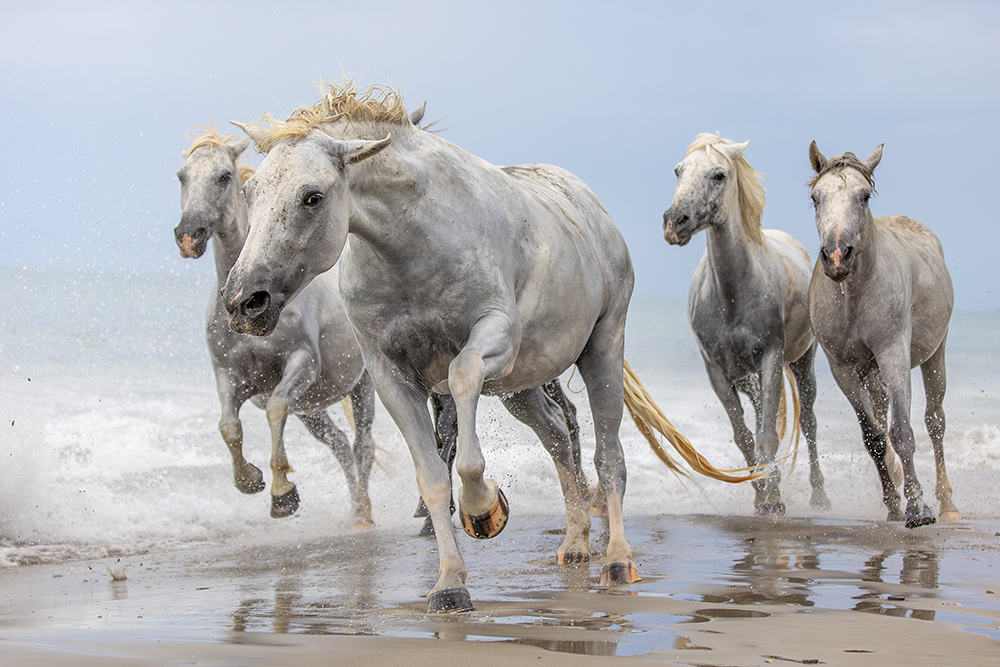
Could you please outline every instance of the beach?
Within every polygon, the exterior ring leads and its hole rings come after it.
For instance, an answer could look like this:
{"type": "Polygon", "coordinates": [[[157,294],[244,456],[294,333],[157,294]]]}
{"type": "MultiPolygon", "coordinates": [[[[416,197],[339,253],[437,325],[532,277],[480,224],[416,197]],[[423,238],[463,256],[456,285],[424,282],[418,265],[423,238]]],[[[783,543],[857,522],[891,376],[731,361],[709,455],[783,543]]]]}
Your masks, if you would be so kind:
{"type": "MultiPolygon", "coordinates": [[[[246,496],[233,489],[229,456],[217,430],[218,406],[203,338],[204,309],[214,278],[4,269],[0,297],[8,306],[0,321],[0,457],[0,665],[175,665],[450,664],[480,659],[499,664],[630,661],[688,665],[824,664],[831,665],[991,665],[1000,660],[1000,379],[994,336],[1000,313],[956,312],[949,337],[946,454],[961,520],[909,530],[887,521],[873,466],[861,443],[857,423],[822,359],[817,364],[820,461],[832,509],[812,509],[805,453],[782,442],[782,493],[789,515],[776,521],[754,517],[751,487],[669,474],[628,419],[620,431],[630,473],[625,499],[626,531],[643,581],[607,591],[597,586],[606,533],[600,518],[593,518],[591,564],[560,569],[554,561],[565,522],[554,465],[528,429],[507,415],[496,399],[483,399],[478,424],[488,471],[510,500],[511,522],[496,539],[480,542],[459,534],[476,612],[452,616],[427,616],[425,597],[438,573],[435,543],[417,536],[421,520],[411,517],[418,498],[409,454],[391,418],[377,405],[374,435],[378,450],[371,490],[376,530],[352,533],[344,479],[331,453],[292,418],[285,435],[303,505],[291,519],[270,519],[268,492],[246,496]]],[[[723,411],[710,388],[685,318],[682,300],[636,298],[629,316],[626,356],[658,404],[709,460],[722,468],[742,465],[723,411]]],[[[935,507],[933,455],[922,421],[923,395],[915,373],[913,407],[917,470],[927,501],[935,507]]],[[[266,470],[269,438],[262,412],[247,404],[242,413],[248,458],[266,470]]],[[[593,426],[579,377],[567,372],[563,385],[580,410],[586,473],[593,481],[593,426]]],[[[338,407],[330,413],[343,429],[348,423],[338,407]]]]}

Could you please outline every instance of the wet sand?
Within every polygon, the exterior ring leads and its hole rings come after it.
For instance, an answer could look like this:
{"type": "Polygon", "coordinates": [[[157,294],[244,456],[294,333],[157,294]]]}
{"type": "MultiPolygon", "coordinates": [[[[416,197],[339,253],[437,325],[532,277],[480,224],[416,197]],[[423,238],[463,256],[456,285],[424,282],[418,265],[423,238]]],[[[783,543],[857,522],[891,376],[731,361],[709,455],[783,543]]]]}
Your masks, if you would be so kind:
{"type": "MultiPolygon", "coordinates": [[[[629,516],[626,526],[643,581],[618,589],[601,590],[596,584],[601,560],[560,570],[553,563],[563,517],[514,517],[504,533],[487,543],[460,537],[476,612],[449,616],[426,615],[423,596],[436,579],[437,559],[433,541],[413,536],[382,530],[301,544],[190,544],[185,548],[81,562],[0,567],[0,665],[296,665],[367,664],[443,665],[482,661],[489,665],[648,662],[687,665],[1000,665],[1000,524],[993,521],[965,521],[911,530],[881,521],[703,516],[629,516]]],[[[595,518],[591,544],[599,551],[606,539],[601,521],[595,518]]]]}

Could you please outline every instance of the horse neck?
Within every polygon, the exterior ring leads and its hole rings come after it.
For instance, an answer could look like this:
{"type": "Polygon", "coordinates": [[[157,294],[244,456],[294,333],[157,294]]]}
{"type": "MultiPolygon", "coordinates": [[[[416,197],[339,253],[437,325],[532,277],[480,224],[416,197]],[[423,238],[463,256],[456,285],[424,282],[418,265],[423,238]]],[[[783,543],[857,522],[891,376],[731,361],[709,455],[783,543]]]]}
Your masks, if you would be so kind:
{"type": "Polygon", "coordinates": [[[738,205],[734,205],[725,221],[721,224],[711,226],[707,231],[707,254],[710,271],[714,281],[728,302],[732,303],[731,299],[747,289],[754,289],[754,276],[760,269],[760,250],[757,243],[749,239],[744,233],[738,205]]]}
{"type": "Polygon", "coordinates": [[[223,222],[212,236],[212,243],[217,275],[217,283],[220,289],[225,285],[229,274],[236,262],[246,240],[248,214],[246,202],[240,188],[234,196],[234,201],[223,222]]]}

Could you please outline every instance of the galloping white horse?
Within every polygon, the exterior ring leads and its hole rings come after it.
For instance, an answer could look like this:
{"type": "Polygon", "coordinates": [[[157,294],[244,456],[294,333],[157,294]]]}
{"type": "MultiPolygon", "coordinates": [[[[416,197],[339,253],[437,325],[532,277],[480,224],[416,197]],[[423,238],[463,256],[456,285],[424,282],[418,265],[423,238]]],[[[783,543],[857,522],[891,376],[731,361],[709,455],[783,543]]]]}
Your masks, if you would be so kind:
{"type": "MultiPolygon", "coordinates": [[[[780,442],[776,424],[782,387],[782,367],[789,365],[801,396],[800,426],[808,445],[813,507],[829,508],[818,460],[814,407],[816,388],[814,365],[816,346],[809,319],[808,300],[811,260],[802,244],[785,232],[760,228],[765,196],[759,177],[743,156],[747,143],[738,144],[711,134],[700,134],[687,150],[684,160],[674,169],[677,177],[673,201],[663,217],[664,239],[672,245],[686,245],[695,234],[706,229],[707,247],[690,284],[688,315],[713,388],[728,414],[736,443],[750,466],[773,462],[780,442]],[[739,392],[747,393],[756,411],[756,436],[745,425],[739,392]]],[[[778,488],[779,474],[776,468],[770,475],[754,482],[756,490],[755,509],[758,514],[784,515],[785,507],[778,488]]]]}
{"type": "Polygon", "coordinates": [[[925,420],[935,455],[940,516],[945,519],[959,519],[946,473],[943,446],[945,423],[943,404],[946,385],[945,346],[954,297],[952,285],[938,238],[918,221],[900,215],[873,218],[868,202],[874,191],[873,171],[882,157],[881,144],[864,163],[851,152],[827,160],[813,141],[808,152],[815,175],[810,184],[821,245],[810,286],[810,311],[815,333],[829,361],[835,379],[857,414],[866,448],[874,460],[880,478],[889,521],[904,520],[908,528],[934,523],[935,516],[926,503],[913,465],[914,439],[910,422],[911,368],[921,366],[927,402],[925,420]],[[902,464],[907,508],[900,512],[900,498],[887,467],[887,435],[902,464]]]}
{"type": "Polygon", "coordinates": [[[620,233],[598,198],[578,179],[560,168],[535,164],[498,168],[433,134],[411,126],[399,93],[375,87],[360,94],[350,86],[332,86],[320,102],[281,122],[266,116],[273,129],[242,125],[266,157],[247,186],[252,229],[223,294],[234,330],[264,335],[273,329],[286,302],[342,256],[341,291],[378,394],[404,436],[414,461],[418,485],[435,527],[440,560],[439,579],[427,597],[431,612],[473,609],[465,582],[467,573],[449,518],[447,467],[435,453],[434,434],[424,403],[430,390],[451,393],[458,411],[457,471],[464,482],[458,500],[463,528],[474,537],[493,537],[507,523],[507,500],[494,482],[483,477],[486,465],[474,427],[480,393],[496,394],[514,416],[531,427],[554,458],[565,499],[568,529],[556,556],[559,564],[588,561],[590,519],[563,412],[541,387],[575,363],[587,385],[597,439],[595,459],[600,489],[608,508],[610,535],[602,583],[624,583],[639,579],[624,532],[622,503],[627,473],[618,434],[623,408],[624,325],[633,283],[631,260],[620,233]]]}
{"type": "Polygon", "coordinates": [[[371,431],[374,414],[374,392],[339,293],[336,269],[314,280],[284,312],[275,330],[265,338],[240,335],[229,330],[228,315],[219,296],[231,268],[244,245],[247,232],[247,210],[241,182],[252,172],[236,162],[248,145],[247,139],[235,143],[212,128],[204,128],[184,153],[185,162],[180,171],[182,217],[174,232],[182,257],[199,258],[212,238],[218,286],[209,303],[206,336],[221,405],[219,428],[232,456],[235,487],[244,493],[256,493],[264,489],[262,471],[244,458],[242,450],[243,432],[238,410],[247,399],[265,410],[272,437],[271,517],[289,517],[299,506],[298,488],[286,476],[291,470],[284,448],[284,426],[289,412],[296,414],[312,435],[332,449],[343,469],[351,499],[353,517],[358,527],[373,526],[367,483],[375,454],[371,431]],[[354,447],[332,421],[325,408],[350,394],[356,428],[354,447]]]}

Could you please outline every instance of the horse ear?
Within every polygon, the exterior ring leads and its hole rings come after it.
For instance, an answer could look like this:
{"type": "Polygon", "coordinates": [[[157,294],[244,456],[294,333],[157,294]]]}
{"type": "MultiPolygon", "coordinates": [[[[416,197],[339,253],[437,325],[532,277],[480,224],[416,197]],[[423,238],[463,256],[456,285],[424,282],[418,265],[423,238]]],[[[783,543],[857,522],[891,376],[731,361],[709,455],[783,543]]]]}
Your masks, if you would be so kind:
{"type": "Polygon", "coordinates": [[[267,133],[265,129],[257,125],[246,124],[235,121],[230,121],[230,123],[242,129],[248,136],[258,147],[262,145],[267,133]]]}
{"type": "Polygon", "coordinates": [[[869,174],[873,173],[875,167],[879,164],[882,154],[884,143],[878,146],[870,157],[864,163],[869,174]]]}
{"type": "Polygon", "coordinates": [[[815,141],[812,141],[809,147],[809,154],[810,162],[815,172],[818,173],[826,166],[827,160],[819,150],[815,141]]]}
{"type": "Polygon", "coordinates": [[[372,157],[385,148],[392,142],[391,133],[383,140],[345,140],[335,139],[324,134],[320,134],[326,150],[333,162],[341,166],[357,163],[372,157]]]}
{"type": "Polygon", "coordinates": [[[227,144],[227,148],[231,157],[234,161],[249,147],[249,138],[245,138],[235,144],[227,144]]]}
{"type": "Polygon", "coordinates": [[[425,113],[426,105],[426,100],[419,108],[409,114],[409,120],[412,125],[418,126],[423,117],[425,113]]]}

